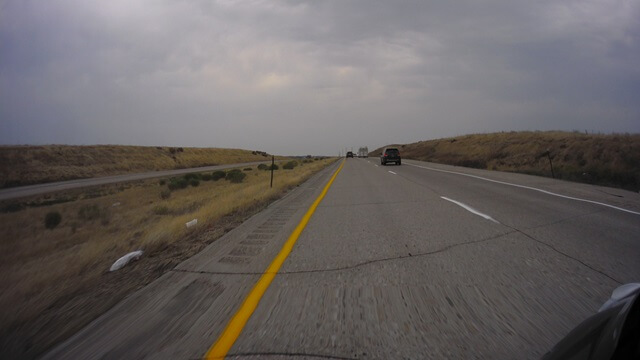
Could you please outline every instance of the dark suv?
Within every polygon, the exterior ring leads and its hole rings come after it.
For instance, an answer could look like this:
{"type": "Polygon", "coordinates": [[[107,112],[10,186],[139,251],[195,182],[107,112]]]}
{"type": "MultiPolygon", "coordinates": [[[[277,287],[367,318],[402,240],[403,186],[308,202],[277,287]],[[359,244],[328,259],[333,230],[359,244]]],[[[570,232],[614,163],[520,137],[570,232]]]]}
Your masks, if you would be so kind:
{"type": "Polygon", "coordinates": [[[382,165],[386,165],[387,163],[392,162],[396,163],[397,165],[401,165],[401,158],[399,150],[396,148],[385,148],[382,152],[382,154],[380,158],[381,162],[382,165]]]}
{"type": "Polygon", "coordinates": [[[350,151],[346,153],[346,158],[350,158],[349,157],[353,158],[354,156],[353,152],[350,151]]]}

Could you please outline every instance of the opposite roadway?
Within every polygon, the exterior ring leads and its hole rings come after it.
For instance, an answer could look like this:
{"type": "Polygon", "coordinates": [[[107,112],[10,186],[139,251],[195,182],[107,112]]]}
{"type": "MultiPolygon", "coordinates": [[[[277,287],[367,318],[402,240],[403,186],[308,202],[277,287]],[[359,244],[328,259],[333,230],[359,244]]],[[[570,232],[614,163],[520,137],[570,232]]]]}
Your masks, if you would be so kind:
{"type": "Polygon", "coordinates": [[[263,163],[267,164],[271,161],[263,161],[261,162],[254,162],[234,164],[216,165],[194,168],[179,169],[155,171],[140,173],[116,175],[92,178],[79,179],[48,183],[39,184],[0,189],[0,201],[23,197],[43,194],[58,191],[67,190],[85,187],[102,185],[140,180],[163,177],[167,177],[190,173],[191,172],[201,172],[227,169],[237,167],[257,165],[263,163]]]}
{"type": "MultiPolygon", "coordinates": [[[[228,358],[249,359],[538,359],[579,322],[596,312],[618,285],[640,280],[640,195],[632,192],[516,174],[469,169],[405,160],[402,166],[380,166],[375,158],[345,160],[343,167],[228,354],[228,358]]],[[[44,357],[48,359],[200,359],[207,353],[340,164],[340,160],[145,288],[133,294],[44,357]]]]}

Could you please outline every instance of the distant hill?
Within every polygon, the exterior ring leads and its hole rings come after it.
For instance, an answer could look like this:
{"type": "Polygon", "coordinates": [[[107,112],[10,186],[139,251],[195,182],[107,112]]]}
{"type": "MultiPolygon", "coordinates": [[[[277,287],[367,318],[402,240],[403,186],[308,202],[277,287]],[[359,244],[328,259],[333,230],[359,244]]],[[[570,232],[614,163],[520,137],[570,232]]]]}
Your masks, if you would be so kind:
{"type": "MultiPolygon", "coordinates": [[[[555,178],[622,188],[635,191],[640,191],[640,134],[621,134],[606,135],[563,132],[503,132],[488,134],[477,134],[398,145],[404,158],[458,166],[522,173],[551,177],[551,171],[548,157],[552,160],[555,178]]],[[[370,156],[380,156],[382,148],[370,152],[370,156]]]]}
{"type": "Polygon", "coordinates": [[[47,145],[45,146],[0,146],[0,188],[93,177],[162,170],[166,170],[257,161],[266,160],[267,154],[260,151],[214,148],[121,146],[115,145],[77,146],[63,145],[47,145]]]}

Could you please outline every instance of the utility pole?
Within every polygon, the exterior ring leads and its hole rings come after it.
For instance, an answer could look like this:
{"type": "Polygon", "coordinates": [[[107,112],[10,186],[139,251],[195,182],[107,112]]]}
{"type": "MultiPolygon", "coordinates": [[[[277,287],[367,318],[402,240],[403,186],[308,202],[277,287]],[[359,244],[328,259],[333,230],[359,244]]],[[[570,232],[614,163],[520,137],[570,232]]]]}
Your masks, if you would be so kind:
{"type": "Polygon", "coordinates": [[[546,154],[548,158],[550,165],[552,176],[552,178],[555,178],[554,169],[553,170],[552,160],[550,156],[550,151],[551,150],[547,149],[546,154]]]}
{"type": "Polygon", "coordinates": [[[273,179],[274,169],[275,157],[276,156],[272,155],[272,159],[271,174],[270,188],[274,187],[273,186],[273,179]]]}

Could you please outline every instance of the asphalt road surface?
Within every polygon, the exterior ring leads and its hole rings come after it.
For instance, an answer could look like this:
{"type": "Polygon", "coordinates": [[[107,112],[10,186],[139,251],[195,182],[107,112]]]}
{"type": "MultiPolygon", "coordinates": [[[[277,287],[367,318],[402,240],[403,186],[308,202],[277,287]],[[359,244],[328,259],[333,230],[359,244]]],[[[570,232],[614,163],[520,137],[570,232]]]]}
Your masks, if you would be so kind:
{"type": "MultiPolygon", "coordinates": [[[[348,159],[228,353],[228,358],[249,359],[538,359],[579,322],[596,312],[619,284],[640,281],[640,196],[636,193],[530,176],[469,169],[404,160],[402,166],[380,166],[376,159],[348,159]]],[[[46,359],[198,359],[207,353],[342,161],[327,169],[153,283],[129,297],[47,355],[46,359]]]]}
{"type": "Polygon", "coordinates": [[[245,166],[252,166],[264,163],[269,163],[272,161],[264,161],[260,162],[255,162],[235,164],[218,165],[194,168],[156,171],[141,173],[118,175],[102,177],[82,179],[32,185],[4,189],[0,190],[0,201],[23,197],[43,194],[57,191],[109,184],[154,178],[175,176],[195,172],[200,172],[220,170],[245,166]]]}

